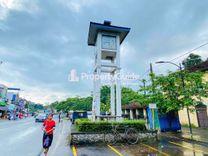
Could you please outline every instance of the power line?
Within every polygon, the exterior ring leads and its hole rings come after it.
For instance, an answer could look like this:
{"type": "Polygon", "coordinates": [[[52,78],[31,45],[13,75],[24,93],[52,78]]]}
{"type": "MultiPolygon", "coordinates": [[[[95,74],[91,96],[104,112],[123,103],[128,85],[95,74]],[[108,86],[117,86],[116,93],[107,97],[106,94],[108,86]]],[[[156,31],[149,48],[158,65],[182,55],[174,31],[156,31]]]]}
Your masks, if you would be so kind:
{"type": "Polygon", "coordinates": [[[205,43],[187,52],[181,55],[174,58],[169,61],[172,61],[178,59],[181,57],[182,57],[200,48],[204,46],[208,45],[208,41],[207,43],[205,43]]]}
{"type": "Polygon", "coordinates": [[[142,80],[143,77],[150,72],[150,69],[149,69],[145,71],[142,75],[140,79],[142,80]]]}
{"type": "MultiPolygon", "coordinates": [[[[204,46],[208,45],[208,42],[207,42],[203,44],[185,53],[170,60],[171,61],[173,61],[182,57],[200,48],[204,46]]],[[[150,71],[150,69],[149,69],[145,71],[142,75],[140,79],[142,80],[144,77],[145,75],[146,77],[146,73],[147,75],[150,71]]],[[[163,65],[162,67],[164,67],[163,65]]],[[[161,66],[160,65],[160,67],[161,67],[161,66]]]]}

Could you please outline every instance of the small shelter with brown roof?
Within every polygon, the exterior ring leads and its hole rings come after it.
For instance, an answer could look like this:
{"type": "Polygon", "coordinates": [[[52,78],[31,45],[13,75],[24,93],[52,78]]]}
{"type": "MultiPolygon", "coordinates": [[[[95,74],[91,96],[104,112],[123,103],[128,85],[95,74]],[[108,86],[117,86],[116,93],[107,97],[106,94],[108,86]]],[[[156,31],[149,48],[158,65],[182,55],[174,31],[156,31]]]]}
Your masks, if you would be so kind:
{"type": "Polygon", "coordinates": [[[124,104],[122,107],[122,111],[124,116],[129,119],[146,119],[146,107],[136,102],[133,102],[129,104],[124,104]]]}

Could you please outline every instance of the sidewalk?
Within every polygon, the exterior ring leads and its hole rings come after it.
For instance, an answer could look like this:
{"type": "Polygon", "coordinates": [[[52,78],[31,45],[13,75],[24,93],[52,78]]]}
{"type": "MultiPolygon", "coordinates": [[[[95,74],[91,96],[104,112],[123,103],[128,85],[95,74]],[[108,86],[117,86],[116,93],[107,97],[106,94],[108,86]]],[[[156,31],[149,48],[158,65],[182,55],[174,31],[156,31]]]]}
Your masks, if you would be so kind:
{"type": "MultiPolygon", "coordinates": [[[[53,140],[52,146],[50,148],[48,155],[51,156],[70,156],[71,151],[70,149],[69,142],[69,138],[71,126],[71,122],[67,120],[63,120],[61,123],[57,124],[56,129],[53,140]]],[[[43,155],[44,154],[40,155],[43,156],[43,155]]]]}
{"type": "MultiPolygon", "coordinates": [[[[193,136],[193,140],[200,141],[206,143],[208,143],[208,129],[196,128],[192,128],[193,136]]],[[[191,139],[191,137],[189,129],[190,128],[182,127],[182,132],[181,137],[188,139],[191,139]]]]}
{"type": "Polygon", "coordinates": [[[173,138],[177,139],[184,140],[192,142],[193,141],[206,145],[208,145],[208,129],[197,128],[193,128],[192,130],[193,134],[193,140],[191,137],[189,129],[190,128],[182,127],[182,131],[180,132],[174,133],[176,132],[164,132],[160,133],[160,136],[163,137],[173,138]]]}

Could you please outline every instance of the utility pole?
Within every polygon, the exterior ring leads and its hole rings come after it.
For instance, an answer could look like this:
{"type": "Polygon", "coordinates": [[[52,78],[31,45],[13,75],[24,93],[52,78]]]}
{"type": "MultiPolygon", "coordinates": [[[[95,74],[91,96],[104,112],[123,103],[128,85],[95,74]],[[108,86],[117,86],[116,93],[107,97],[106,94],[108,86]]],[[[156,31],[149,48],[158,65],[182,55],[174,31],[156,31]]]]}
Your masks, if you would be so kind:
{"type": "MultiPolygon", "coordinates": [[[[155,92],[155,86],[154,86],[154,78],[153,78],[153,67],[152,67],[152,63],[150,63],[150,78],[151,78],[151,82],[152,82],[152,95],[154,95],[155,92]]],[[[151,112],[152,112],[152,124],[153,124],[153,130],[155,130],[155,112],[154,112],[154,109],[151,109],[151,112]]],[[[154,96],[153,96],[154,97],[154,96]]]]}
{"type": "MultiPolygon", "coordinates": [[[[191,139],[193,139],[193,135],[191,123],[190,116],[190,115],[189,111],[190,113],[189,108],[187,105],[186,109],[187,107],[187,114],[188,118],[189,128],[191,136],[191,139]]],[[[185,93],[185,85],[184,76],[182,72],[183,70],[182,71],[182,66],[180,62],[179,66],[180,72],[182,83],[183,90],[185,93]]]]}
{"type": "Polygon", "coordinates": [[[152,94],[156,93],[155,92],[154,80],[153,75],[154,74],[153,71],[152,63],[150,63],[150,76],[152,84],[152,94]]]}
{"type": "Polygon", "coordinates": [[[144,91],[144,95],[146,95],[146,89],[145,91],[146,87],[146,81],[147,80],[143,79],[142,80],[144,91]]]}

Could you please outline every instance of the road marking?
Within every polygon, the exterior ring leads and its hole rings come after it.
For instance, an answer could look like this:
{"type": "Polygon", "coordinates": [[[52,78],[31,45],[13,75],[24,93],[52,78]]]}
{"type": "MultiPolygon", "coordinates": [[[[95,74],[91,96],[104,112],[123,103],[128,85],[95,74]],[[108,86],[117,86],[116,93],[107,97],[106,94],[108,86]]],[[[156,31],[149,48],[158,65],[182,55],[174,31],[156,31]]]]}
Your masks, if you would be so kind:
{"type": "Polygon", "coordinates": [[[109,145],[107,145],[109,148],[119,156],[123,156],[118,150],[113,147],[109,145]]]}
{"type": "Polygon", "coordinates": [[[76,146],[72,146],[72,148],[73,156],[77,156],[77,151],[75,147],[76,146]]]}
{"type": "Polygon", "coordinates": [[[141,143],[142,145],[147,147],[165,156],[170,156],[170,155],[157,149],[150,146],[146,144],[141,143]]]}
{"type": "Polygon", "coordinates": [[[169,143],[179,146],[192,150],[196,152],[199,152],[204,154],[208,154],[208,153],[204,152],[204,151],[193,148],[192,148],[188,146],[177,143],[169,141],[169,143]]]}

